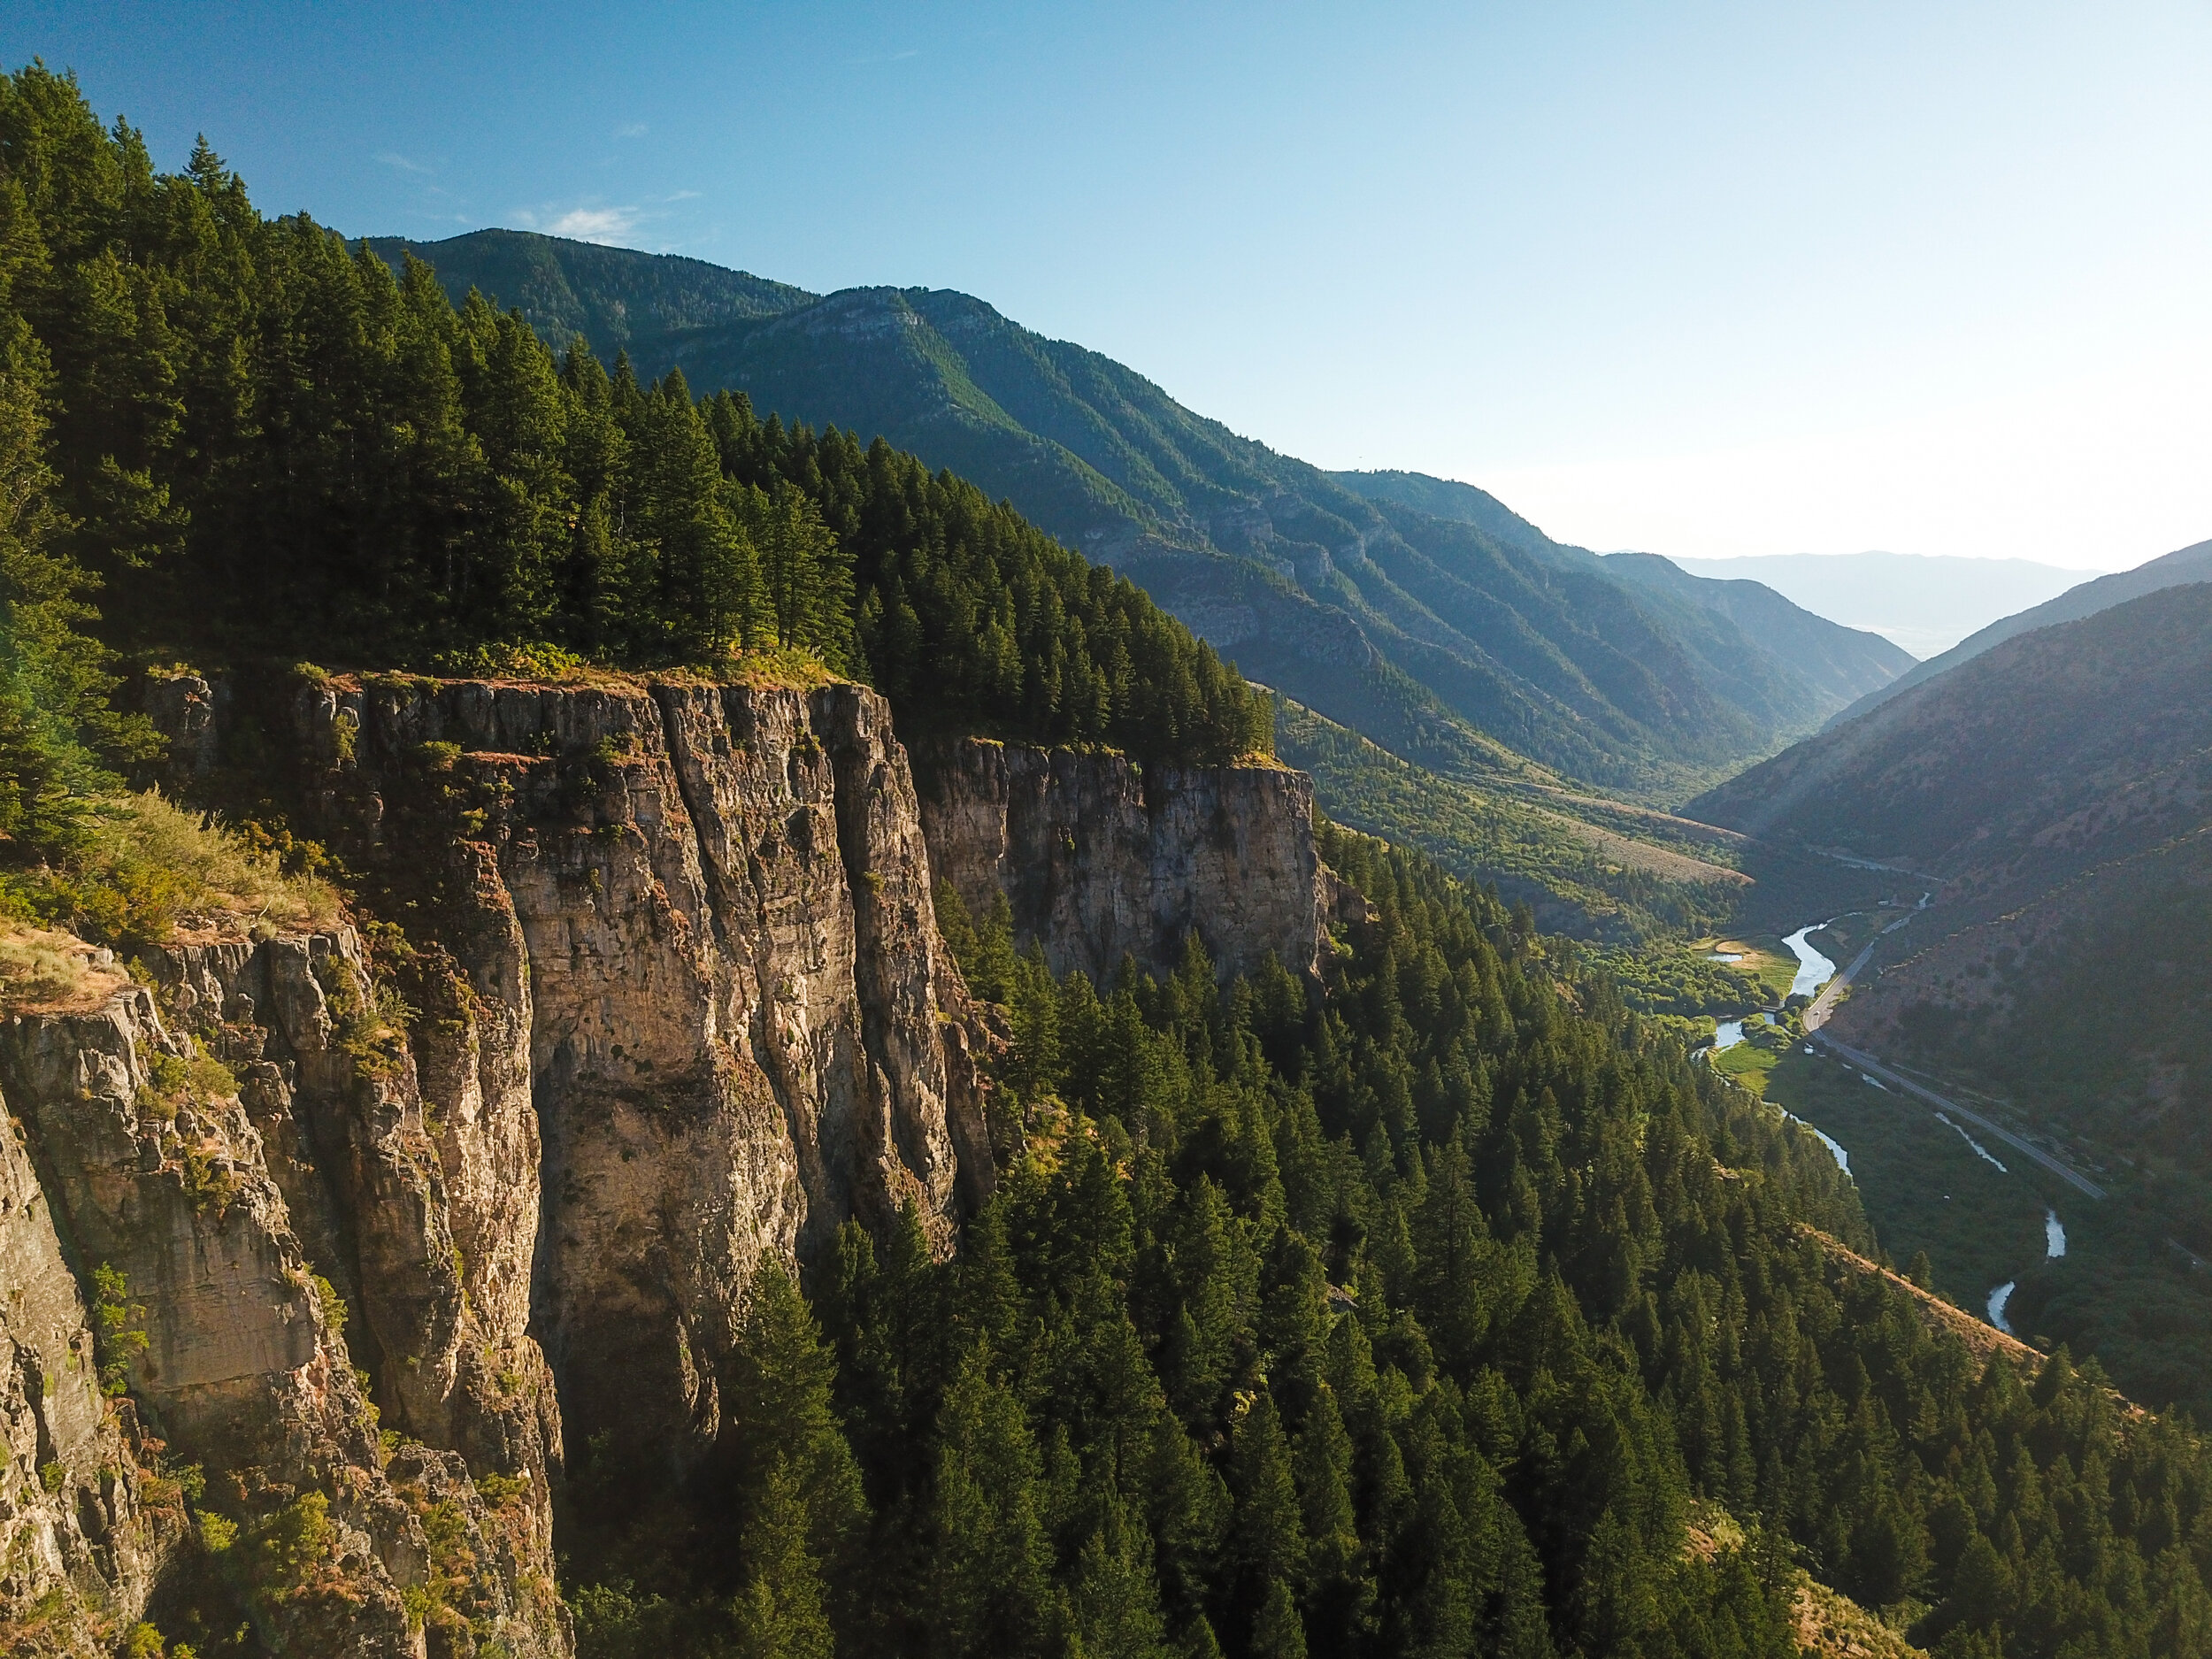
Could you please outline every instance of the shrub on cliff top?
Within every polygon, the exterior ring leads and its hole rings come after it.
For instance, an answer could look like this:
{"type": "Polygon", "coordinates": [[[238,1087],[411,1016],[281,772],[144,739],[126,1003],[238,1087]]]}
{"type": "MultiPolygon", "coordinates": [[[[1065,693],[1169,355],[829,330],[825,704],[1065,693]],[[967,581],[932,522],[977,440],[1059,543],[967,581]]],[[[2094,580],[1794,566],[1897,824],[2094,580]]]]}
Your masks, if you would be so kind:
{"type": "Polygon", "coordinates": [[[196,921],[229,930],[329,925],[339,912],[336,890],[319,876],[288,873],[276,856],[257,849],[245,835],[212,818],[181,808],[156,791],[96,798],[84,837],[66,859],[0,875],[0,902],[19,917],[61,924],[90,939],[127,949],[167,941],[181,922],[196,921]]]}
{"type": "Polygon", "coordinates": [[[55,1008],[75,1002],[96,981],[82,948],[69,936],[34,927],[0,936],[0,1005],[11,1010],[55,1008]]]}

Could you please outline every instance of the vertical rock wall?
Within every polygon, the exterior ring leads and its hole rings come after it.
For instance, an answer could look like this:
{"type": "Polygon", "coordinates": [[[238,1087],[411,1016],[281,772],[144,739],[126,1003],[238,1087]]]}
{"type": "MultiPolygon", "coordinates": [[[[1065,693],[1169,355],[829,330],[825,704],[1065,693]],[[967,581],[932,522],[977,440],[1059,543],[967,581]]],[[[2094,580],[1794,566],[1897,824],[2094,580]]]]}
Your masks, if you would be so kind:
{"type": "Polygon", "coordinates": [[[513,1303],[529,1263],[530,1328],[550,1363],[571,1444],[596,1443],[680,1477],[710,1452],[727,1418],[720,1392],[750,1279],[763,1256],[809,1262],[848,1217],[885,1225],[910,1205],[937,1248],[951,1248],[961,1205],[987,1193],[993,1178],[962,986],[934,927],[928,857],[906,761],[881,700],[858,687],[761,689],[678,681],[598,689],[389,680],[314,686],[296,694],[285,718],[323,830],[382,888],[381,904],[444,964],[410,993],[449,1012],[417,1022],[413,1046],[449,1175],[478,1196],[455,1209],[455,1241],[472,1274],[471,1302],[513,1303]]]}
{"type": "MultiPolygon", "coordinates": [[[[177,948],[146,953],[161,994],[134,985],[88,1013],[17,1018],[0,1028],[0,1079],[79,1287],[102,1280],[119,1287],[82,1353],[126,1370],[131,1399],[176,1469],[192,1465],[206,1476],[205,1511],[242,1524],[224,1560],[187,1565],[230,1581],[267,1645],[280,1652],[415,1655],[442,1629],[439,1652],[472,1652],[478,1633],[518,1655],[566,1652],[566,1624],[552,1592],[549,1494],[542,1464],[472,1471],[457,1453],[384,1442],[342,1329],[357,1312],[366,1348],[419,1335],[432,1363],[465,1319],[442,1229],[445,1203],[404,1055],[341,1048],[334,1002],[365,1040],[367,986],[350,933],[177,948]],[[317,1542],[305,1561],[265,1548],[266,1525],[288,1512],[317,1542]],[[496,1514],[472,1473],[511,1478],[496,1514]]],[[[176,1481],[137,1471],[136,1491],[174,1505],[173,1537],[183,1520],[176,1481]]],[[[146,1593],[121,1559],[109,1581],[146,1593]]],[[[99,1434],[128,1437],[119,1411],[99,1434]]],[[[112,1534],[122,1518],[111,1500],[103,1523],[112,1534]]]]}
{"type": "Polygon", "coordinates": [[[566,687],[391,678],[156,687],[180,788],[247,766],[349,864],[387,932],[371,954],[350,927],[298,936],[211,933],[144,956],[146,986],[110,982],[83,1010],[0,1025],[0,1259],[10,1295],[0,1310],[0,1615],[59,1585],[111,1635],[145,1606],[175,1562],[225,1572],[276,1651],[388,1655],[565,1652],[570,1638],[552,1586],[554,1503],[576,1448],[668,1482],[703,1467],[727,1426],[726,1379],[749,1281],[764,1258],[805,1265],[850,1217],[883,1228],[910,1209],[940,1252],[995,1182],[973,1008],[935,927],[933,890],[945,878],[978,910],[1002,893],[1059,970],[1171,965],[1193,931],[1225,970],[1276,958],[1315,974],[1341,892],[1314,855],[1308,780],[1267,766],[1140,772],[1123,761],[969,741],[933,750],[920,794],[881,700],[860,687],[741,687],[682,680],[566,687]],[[213,1509],[260,1526],[313,1497],[328,1517],[314,1570],[277,1582],[255,1543],[214,1565],[161,1466],[203,1465],[213,1509]],[[130,1401],[103,1402],[90,1284],[104,1267],[127,1283],[130,1401]],[[180,1089],[180,1068],[211,1060],[228,1071],[180,1089]]]}
{"type": "Polygon", "coordinates": [[[0,1110],[0,1652],[94,1654],[137,1619],[182,1529],[182,1507],[146,1502],[142,1463],[148,1451],[129,1415],[108,1410],[89,1312],[63,1251],[50,1202],[38,1182],[24,1131],[11,1110],[0,1110]]]}
{"type": "Polygon", "coordinates": [[[1017,938],[1040,941],[1056,973],[1079,968],[1096,979],[1111,977],[1126,954],[1149,971],[1172,968],[1188,934],[1195,933],[1223,972],[1248,971],[1271,954],[1294,972],[1316,975],[1328,949],[1328,926],[1348,895],[1318,859],[1311,830],[1311,780],[1303,773],[1270,765],[1139,769],[1123,758],[969,739],[931,745],[918,764],[922,822],[937,875],[957,888],[972,914],[986,914],[1002,893],[1010,902],[1017,938]]]}

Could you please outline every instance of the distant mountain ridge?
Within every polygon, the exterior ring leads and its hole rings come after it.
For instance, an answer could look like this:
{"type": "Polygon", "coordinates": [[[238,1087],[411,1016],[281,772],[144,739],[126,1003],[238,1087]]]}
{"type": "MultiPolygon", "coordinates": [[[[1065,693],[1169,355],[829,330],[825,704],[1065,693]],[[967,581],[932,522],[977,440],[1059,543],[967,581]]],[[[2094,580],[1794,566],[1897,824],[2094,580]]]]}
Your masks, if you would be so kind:
{"type": "Polygon", "coordinates": [[[503,306],[520,310],[532,326],[558,350],[580,334],[607,357],[636,338],[785,311],[821,297],[803,289],[679,255],[640,256],[632,250],[511,230],[488,228],[431,245],[388,236],[365,239],[379,255],[395,265],[406,250],[426,258],[434,246],[451,265],[457,254],[467,265],[468,284],[496,296],[503,306]]]}
{"type": "Polygon", "coordinates": [[[1473,526],[1497,541],[1571,568],[1598,571],[1609,578],[1720,614],[1787,661],[1824,689],[1855,698],[1911,669],[1914,660],[1909,653],[1874,633],[1848,627],[1813,613],[1758,581],[1689,574],[1680,562],[1646,553],[1599,554],[1559,542],[1478,487],[1402,471],[1332,473],[1333,479],[1372,500],[1473,526]]]}
{"type": "Polygon", "coordinates": [[[1867,551],[1860,553],[1774,555],[1732,558],[1678,558],[1675,562],[1694,575],[1718,579],[1748,579],[1764,583],[1809,611],[1844,625],[1878,632],[1921,658],[1933,657],[1995,620],[2047,601],[2097,572],[2018,558],[1987,558],[1867,551]]]}
{"type": "Polygon", "coordinates": [[[689,262],[509,232],[482,232],[438,243],[373,242],[390,260],[409,250],[431,262],[450,292],[477,287],[503,302],[519,283],[526,317],[542,330],[580,329],[599,350],[626,349],[643,376],[680,368],[695,392],[728,387],[787,420],[876,434],[978,483],[1092,558],[1114,565],[1246,671],[1414,761],[1458,777],[1494,777],[1525,756],[1554,771],[1648,800],[1674,799],[1786,741],[1909,664],[1892,646],[1801,613],[1793,626],[1824,642],[1811,652],[1747,634],[1731,608],[1632,580],[1583,550],[1559,549],[1497,503],[1486,518],[1425,511],[1371,495],[1187,410],[1144,377],[1102,355],[1020,328],[979,299],[949,291],[859,288],[825,296],[689,262]]]}
{"type": "Polygon", "coordinates": [[[2086,580],[2047,602],[1992,623],[1944,653],[1923,662],[1885,686],[1870,691],[1832,718],[1832,725],[1853,720],[1895,696],[1978,657],[2011,639],[2037,629],[2082,619],[2110,607],[2173,587],[2212,580],[2212,541],[2205,541],[2152,560],[2136,568],[2086,580]]]}

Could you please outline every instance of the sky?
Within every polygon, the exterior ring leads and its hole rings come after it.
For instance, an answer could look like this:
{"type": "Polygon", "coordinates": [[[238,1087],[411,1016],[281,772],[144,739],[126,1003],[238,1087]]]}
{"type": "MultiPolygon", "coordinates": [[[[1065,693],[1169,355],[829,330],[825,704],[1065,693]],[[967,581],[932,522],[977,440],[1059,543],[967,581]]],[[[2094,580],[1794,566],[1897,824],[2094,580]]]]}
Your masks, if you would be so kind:
{"type": "Polygon", "coordinates": [[[203,131],[270,212],[303,210],[348,233],[434,237],[499,224],[690,255],[823,291],[868,283],[959,288],[1045,334],[1078,341],[1136,367],[1194,410],[1322,466],[1411,468],[1480,484],[1563,541],[1692,557],[1884,549],[2123,569],[2212,533],[2212,3],[1959,4],[1309,4],[277,5],[13,0],[0,15],[0,59],[74,69],[96,109],[126,116],[173,167],[203,131]]]}

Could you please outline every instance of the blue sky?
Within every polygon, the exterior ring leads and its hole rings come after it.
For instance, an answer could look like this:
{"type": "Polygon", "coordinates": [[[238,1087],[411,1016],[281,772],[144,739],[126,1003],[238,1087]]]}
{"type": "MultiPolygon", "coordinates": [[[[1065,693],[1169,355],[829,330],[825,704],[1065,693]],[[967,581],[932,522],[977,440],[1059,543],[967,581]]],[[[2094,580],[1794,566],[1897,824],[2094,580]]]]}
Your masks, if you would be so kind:
{"type": "Polygon", "coordinates": [[[1323,465],[1405,466],[1482,483],[1563,538],[1689,556],[1890,548],[2118,568],[2212,534],[2212,5],[2190,4],[1656,5],[447,6],[12,4],[0,22],[0,57],[74,67],[96,108],[127,114],[172,165],[204,130],[272,212],[303,208],[343,230],[436,236],[489,224],[532,227],[715,260],[821,290],[868,282],[956,288],[1134,365],[1194,408],[1323,465]]]}

